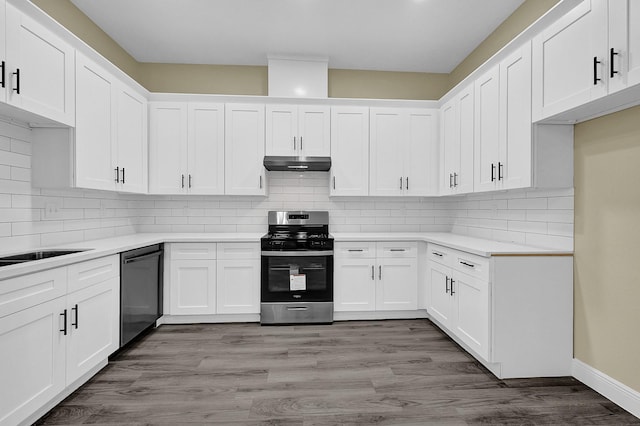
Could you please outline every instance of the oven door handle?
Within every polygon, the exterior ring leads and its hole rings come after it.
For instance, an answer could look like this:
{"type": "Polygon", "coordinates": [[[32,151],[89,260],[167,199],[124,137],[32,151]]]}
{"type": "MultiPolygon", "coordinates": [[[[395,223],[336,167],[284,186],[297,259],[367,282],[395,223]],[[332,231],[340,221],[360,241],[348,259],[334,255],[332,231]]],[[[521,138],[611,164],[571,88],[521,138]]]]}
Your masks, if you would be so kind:
{"type": "Polygon", "coordinates": [[[334,252],[333,250],[323,250],[319,251],[261,251],[262,256],[271,257],[310,257],[329,256],[333,256],[334,252]]]}

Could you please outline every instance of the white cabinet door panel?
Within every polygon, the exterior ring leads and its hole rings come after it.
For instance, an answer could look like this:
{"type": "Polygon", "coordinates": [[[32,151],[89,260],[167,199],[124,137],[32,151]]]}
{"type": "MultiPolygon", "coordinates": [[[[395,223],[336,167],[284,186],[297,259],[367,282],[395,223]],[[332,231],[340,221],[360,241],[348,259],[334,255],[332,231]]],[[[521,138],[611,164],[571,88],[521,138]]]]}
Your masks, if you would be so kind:
{"type": "Polygon", "coordinates": [[[378,266],[377,270],[378,278],[376,290],[376,310],[413,310],[417,309],[417,258],[388,258],[382,259],[378,258],[378,266]]]}
{"type": "Polygon", "coordinates": [[[365,107],[332,107],[331,112],[331,154],[332,160],[330,190],[330,196],[369,196],[369,109],[365,107]]]}
{"type": "Polygon", "coordinates": [[[116,126],[114,146],[116,147],[116,153],[114,157],[115,167],[121,167],[121,185],[118,189],[125,192],[140,193],[146,193],[148,185],[148,139],[147,135],[148,123],[147,117],[148,113],[147,101],[144,97],[122,85],[118,85],[117,89],[115,114],[116,126]]]}
{"type": "Polygon", "coordinates": [[[451,276],[451,269],[434,262],[429,262],[430,296],[430,305],[428,308],[428,313],[442,325],[448,328],[453,320],[453,304],[452,299],[449,293],[450,289],[449,280],[451,276]]]}
{"type": "Polygon", "coordinates": [[[476,192],[488,191],[495,189],[499,169],[498,160],[500,130],[499,67],[496,66],[475,81],[475,121],[474,172],[475,176],[474,187],[476,192]]]}
{"type": "Polygon", "coordinates": [[[170,293],[170,315],[193,314],[216,314],[216,260],[176,260],[171,262],[170,293]]]}
{"type": "Polygon", "coordinates": [[[406,147],[404,163],[405,173],[404,191],[406,195],[419,196],[435,195],[437,191],[438,174],[437,129],[437,110],[407,110],[408,119],[406,137],[406,147]]]}
{"type": "Polygon", "coordinates": [[[459,170],[453,178],[454,189],[457,194],[471,193],[474,189],[474,164],[475,110],[474,85],[472,83],[458,95],[458,125],[457,132],[459,140],[459,170]]]}
{"type": "MultiPolygon", "coordinates": [[[[0,85],[0,102],[6,102],[7,98],[7,86],[6,81],[8,70],[8,65],[6,62],[6,31],[0,31],[0,61],[4,61],[3,75],[5,84],[0,85]]],[[[0,1],[0,21],[6,26],[6,1],[0,1]]]]}
{"type": "Polygon", "coordinates": [[[185,182],[190,194],[224,194],[224,104],[200,104],[190,103],[188,109],[188,175],[185,182]]]}
{"type": "Polygon", "coordinates": [[[222,260],[219,259],[217,263],[217,314],[254,314],[260,312],[260,259],[244,259],[222,260]]]}
{"type": "Polygon", "coordinates": [[[640,83],[640,4],[633,0],[608,0],[609,29],[609,55],[608,59],[610,62],[608,71],[609,75],[609,93],[615,92],[640,83]]]}
{"type": "Polygon", "coordinates": [[[298,134],[300,138],[298,141],[299,145],[298,153],[304,156],[330,156],[331,152],[330,123],[330,108],[327,106],[300,106],[298,110],[298,134]]]}
{"type": "Polygon", "coordinates": [[[489,307],[490,303],[489,298],[488,282],[458,272],[454,272],[451,288],[456,305],[455,310],[455,328],[454,332],[459,338],[484,359],[489,360],[489,307]]]}
{"type": "Polygon", "coordinates": [[[386,108],[371,108],[370,113],[370,196],[396,196],[402,194],[404,186],[404,159],[406,123],[402,109],[386,108]]]}
{"type": "Polygon", "coordinates": [[[287,156],[298,155],[299,148],[298,125],[298,107],[294,105],[266,105],[266,155],[271,156],[287,156]]]}
{"type": "Polygon", "coordinates": [[[374,311],[376,308],[376,292],[375,263],[375,259],[335,258],[334,295],[334,308],[336,312],[345,311],[374,311]]]}
{"type": "Polygon", "coordinates": [[[186,103],[172,102],[150,104],[149,182],[149,192],[161,194],[175,194],[184,192],[187,164],[187,108],[186,103]]]}
{"type": "Polygon", "coordinates": [[[265,105],[259,105],[225,104],[225,194],[232,195],[266,195],[266,187],[265,170],[263,166],[263,161],[265,149],[265,105]]]}

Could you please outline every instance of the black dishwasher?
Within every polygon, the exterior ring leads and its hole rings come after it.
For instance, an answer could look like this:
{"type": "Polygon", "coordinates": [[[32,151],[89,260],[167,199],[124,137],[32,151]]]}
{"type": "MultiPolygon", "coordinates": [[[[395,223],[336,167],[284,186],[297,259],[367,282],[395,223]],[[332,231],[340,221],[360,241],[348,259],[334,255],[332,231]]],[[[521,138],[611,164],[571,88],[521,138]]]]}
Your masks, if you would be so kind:
{"type": "Polygon", "coordinates": [[[121,253],[120,284],[120,348],[125,345],[145,330],[155,325],[156,320],[162,315],[162,282],[163,260],[163,244],[158,244],[121,253]]]}

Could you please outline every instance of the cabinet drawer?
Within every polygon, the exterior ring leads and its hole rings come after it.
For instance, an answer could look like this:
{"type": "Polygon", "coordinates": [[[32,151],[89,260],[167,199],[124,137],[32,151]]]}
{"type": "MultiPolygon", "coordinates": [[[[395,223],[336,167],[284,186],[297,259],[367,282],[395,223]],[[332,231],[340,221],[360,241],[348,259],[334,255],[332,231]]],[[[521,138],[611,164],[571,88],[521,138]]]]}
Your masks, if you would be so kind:
{"type": "Polygon", "coordinates": [[[436,262],[449,267],[454,267],[456,260],[456,255],[457,251],[449,248],[433,244],[428,245],[427,253],[428,259],[431,261],[436,262]]]}
{"type": "Polygon", "coordinates": [[[417,258],[417,242],[377,242],[377,258],[417,258]]]}
{"type": "Polygon", "coordinates": [[[179,260],[188,259],[192,260],[207,259],[216,259],[217,251],[217,243],[171,243],[169,248],[171,260],[179,260]]]}
{"type": "Polygon", "coordinates": [[[217,259],[256,259],[260,258],[260,243],[217,243],[217,259]]]}
{"type": "Polygon", "coordinates": [[[468,275],[482,280],[488,283],[489,279],[489,259],[471,254],[462,252],[455,252],[454,264],[453,268],[458,271],[468,275]]]}
{"type": "Polygon", "coordinates": [[[335,243],[334,248],[335,255],[344,258],[376,258],[376,242],[338,242],[340,243],[335,243]]]}
{"type": "Polygon", "coordinates": [[[0,281],[0,317],[8,315],[58,297],[63,296],[67,293],[67,268],[63,267],[25,275],[0,281]]]}
{"type": "Polygon", "coordinates": [[[85,262],[73,264],[68,267],[68,292],[70,293],[107,280],[111,278],[119,276],[119,254],[106,257],[100,258],[85,262]]]}

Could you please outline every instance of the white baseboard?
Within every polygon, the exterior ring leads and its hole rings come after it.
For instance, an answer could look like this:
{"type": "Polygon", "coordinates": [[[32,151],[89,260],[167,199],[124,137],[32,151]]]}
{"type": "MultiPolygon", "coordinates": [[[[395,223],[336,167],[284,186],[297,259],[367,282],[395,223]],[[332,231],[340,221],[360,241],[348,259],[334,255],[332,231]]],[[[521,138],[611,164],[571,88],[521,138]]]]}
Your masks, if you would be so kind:
{"type": "Polygon", "coordinates": [[[579,360],[574,358],[572,365],[572,375],[577,379],[629,412],[635,416],[640,418],[640,392],[637,391],[596,369],[579,360]]]}

